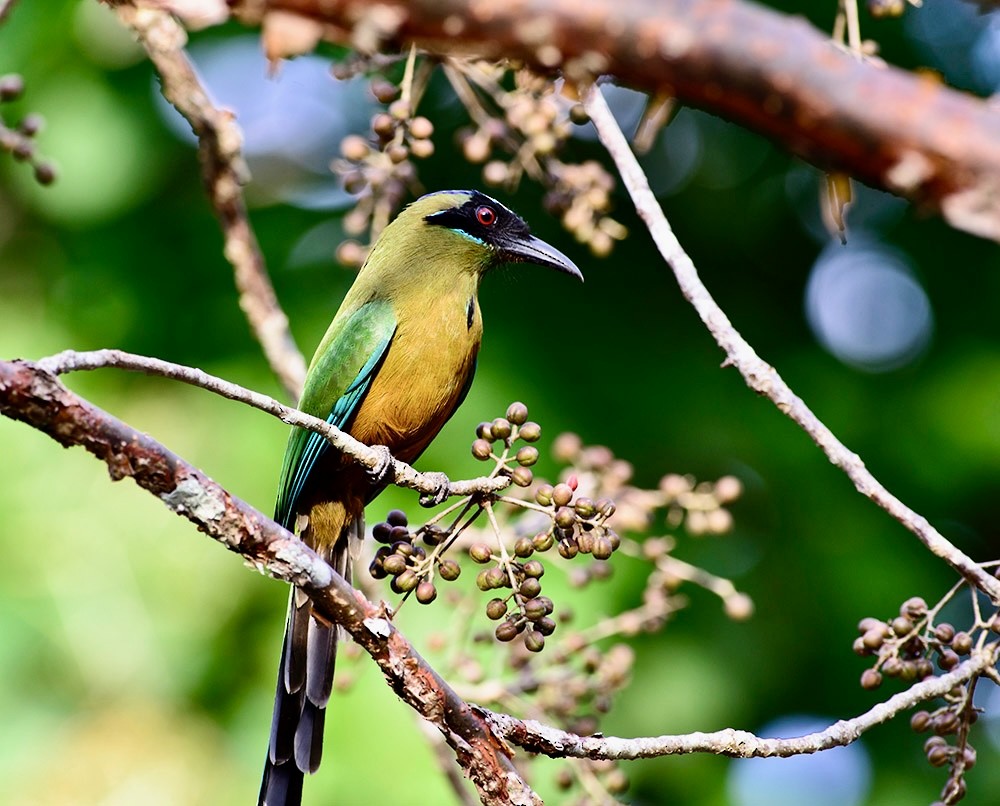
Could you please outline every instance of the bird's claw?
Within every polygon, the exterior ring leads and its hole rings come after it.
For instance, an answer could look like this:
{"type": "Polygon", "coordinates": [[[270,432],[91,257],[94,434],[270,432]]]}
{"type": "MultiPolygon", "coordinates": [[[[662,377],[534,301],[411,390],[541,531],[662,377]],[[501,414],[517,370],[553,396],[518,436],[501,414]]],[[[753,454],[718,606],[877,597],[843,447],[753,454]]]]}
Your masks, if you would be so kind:
{"type": "Polygon", "coordinates": [[[389,448],[383,445],[375,445],[370,448],[378,454],[378,462],[374,467],[367,469],[376,487],[382,487],[392,480],[394,469],[394,458],[389,448]]]}
{"type": "Polygon", "coordinates": [[[449,496],[450,484],[450,480],[444,473],[438,472],[427,472],[422,475],[428,478],[437,485],[437,489],[432,493],[425,493],[420,496],[419,501],[420,505],[426,507],[432,507],[442,504],[449,496]]]}

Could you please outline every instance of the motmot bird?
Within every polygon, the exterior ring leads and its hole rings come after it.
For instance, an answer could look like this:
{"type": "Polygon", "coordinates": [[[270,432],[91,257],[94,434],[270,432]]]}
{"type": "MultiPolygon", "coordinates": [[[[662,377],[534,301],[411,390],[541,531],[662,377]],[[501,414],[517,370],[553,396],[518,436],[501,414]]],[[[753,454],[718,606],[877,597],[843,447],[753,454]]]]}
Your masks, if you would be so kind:
{"type": "MultiPolygon", "coordinates": [[[[307,374],[298,409],[329,422],[369,446],[384,446],[393,457],[408,463],[415,461],[466,397],[475,372],[483,329],[477,291],[484,273],[503,263],[528,263],[552,268],[583,279],[574,263],[554,247],[532,235],[523,219],[494,199],[474,190],[437,192],[425,195],[404,209],[381,233],[316,351],[307,374]]],[[[325,710],[331,692],[338,628],[314,616],[309,597],[292,589],[278,677],[269,747],[259,799],[261,806],[296,806],[301,800],[304,772],[314,772],[320,763],[325,710]]],[[[334,450],[320,435],[295,427],[289,437],[279,482],[274,520],[299,536],[349,582],[352,562],[364,534],[364,508],[384,487],[387,481],[334,450]]]]}

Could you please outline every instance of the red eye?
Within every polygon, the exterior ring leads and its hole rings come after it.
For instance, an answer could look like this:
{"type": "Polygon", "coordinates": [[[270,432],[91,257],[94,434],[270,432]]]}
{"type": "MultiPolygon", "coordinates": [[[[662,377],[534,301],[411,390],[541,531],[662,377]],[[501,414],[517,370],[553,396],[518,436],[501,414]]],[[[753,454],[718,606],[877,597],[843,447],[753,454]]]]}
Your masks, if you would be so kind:
{"type": "Polygon", "coordinates": [[[476,218],[480,224],[487,227],[491,226],[495,223],[497,216],[495,211],[491,207],[485,206],[479,206],[476,211],[476,218]]]}

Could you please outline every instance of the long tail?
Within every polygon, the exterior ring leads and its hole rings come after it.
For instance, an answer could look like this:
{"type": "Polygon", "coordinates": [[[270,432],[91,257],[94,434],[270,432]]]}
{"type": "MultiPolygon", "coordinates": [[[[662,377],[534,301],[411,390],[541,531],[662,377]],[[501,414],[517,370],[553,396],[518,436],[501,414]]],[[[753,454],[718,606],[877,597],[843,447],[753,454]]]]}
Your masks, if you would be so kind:
{"type": "MultiPolygon", "coordinates": [[[[269,747],[257,806],[297,806],[301,803],[304,774],[315,772],[321,761],[325,711],[331,692],[336,656],[338,627],[319,620],[313,615],[311,600],[296,588],[291,593],[277,681],[269,747]]],[[[351,550],[356,534],[364,534],[363,520],[358,519],[347,528],[352,533],[337,542],[329,559],[330,564],[349,582],[351,578],[351,550]]]]}

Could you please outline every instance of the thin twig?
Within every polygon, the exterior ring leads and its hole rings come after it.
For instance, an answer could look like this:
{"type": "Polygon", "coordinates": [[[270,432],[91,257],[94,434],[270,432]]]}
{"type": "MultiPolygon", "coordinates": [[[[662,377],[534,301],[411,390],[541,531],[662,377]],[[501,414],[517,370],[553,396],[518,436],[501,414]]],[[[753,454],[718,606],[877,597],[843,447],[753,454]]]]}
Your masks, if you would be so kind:
{"type": "Polygon", "coordinates": [[[724,365],[733,365],[738,369],[750,388],[769,399],[808,434],[824,452],[831,462],[845,472],[859,492],[873,501],[914,534],[930,551],[953,567],[974,585],[989,595],[996,603],[1000,603],[1000,581],[988,573],[944,537],[923,517],[904,504],[884,487],[865,466],[858,455],[850,451],[789,387],[775,369],[762,360],[734,327],[702,282],[692,261],[677,239],[598,87],[593,85],[584,97],[584,104],[602,142],[615,163],[638,213],[645,223],[662,256],[673,272],[684,296],[692,305],[727,357],[724,365]]]}
{"type": "Polygon", "coordinates": [[[298,400],[306,375],[306,363],[291,334],[287,317],[281,308],[267,272],[266,264],[249,221],[242,189],[250,177],[242,156],[242,134],[232,113],[213,106],[184,50],[187,35],[171,15],[158,9],[122,4],[113,6],[122,21],[135,33],[158,72],[164,97],[188,120],[198,140],[204,182],[211,202],[220,221],[225,239],[224,254],[233,267],[240,305],[272,369],[291,399],[298,400]]]}
{"type": "MultiPolygon", "coordinates": [[[[284,405],[269,397],[213,376],[198,369],[117,350],[106,349],[88,352],[65,351],[39,360],[36,364],[39,368],[54,375],[75,371],[115,368],[169,378],[201,388],[232,400],[244,403],[274,416],[286,423],[319,433],[337,450],[371,469],[379,468],[383,459],[382,454],[325,421],[284,405]]],[[[440,482],[421,473],[403,462],[393,459],[393,483],[432,496],[440,490],[440,482]]],[[[466,496],[478,493],[495,493],[509,486],[511,480],[505,476],[449,482],[448,496],[466,496]]]]}
{"type": "Polygon", "coordinates": [[[976,650],[969,659],[947,674],[928,678],[876,705],[862,715],[849,720],[840,720],[822,731],[792,738],[762,738],[748,732],[730,729],[713,732],[628,739],[624,738],[596,736],[582,737],[530,720],[523,720],[481,709],[493,724],[496,731],[510,742],[527,750],[555,757],[577,757],[595,759],[626,760],[703,752],[740,758],[767,757],[786,757],[817,752],[852,743],[864,733],[922,702],[943,696],[954,688],[989,671],[997,659],[997,642],[981,650],[976,650]]]}

